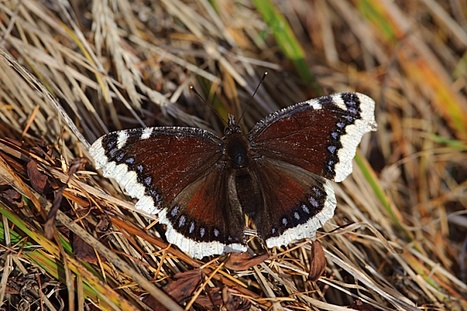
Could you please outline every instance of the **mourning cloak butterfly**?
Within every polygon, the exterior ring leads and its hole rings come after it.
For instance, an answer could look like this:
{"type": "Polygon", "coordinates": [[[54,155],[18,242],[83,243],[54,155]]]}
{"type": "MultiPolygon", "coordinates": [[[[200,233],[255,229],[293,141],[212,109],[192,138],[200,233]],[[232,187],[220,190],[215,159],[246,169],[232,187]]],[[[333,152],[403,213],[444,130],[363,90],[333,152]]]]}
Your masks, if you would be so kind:
{"type": "Polygon", "coordinates": [[[259,121],[246,136],[242,133],[233,116],[229,116],[223,139],[204,129],[187,127],[168,127],[142,128],[112,132],[98,139],[89,149],[97,169],[102,168],[104,176],[114,178],[129,195],[137,199],[136,209],[152,214],[158,214],[159,221],[167,226],[166,236],[168,241],[196,258],[232,251],[246,251],[245,232],[245,214],[255,223],[259,237],[264,239],[268,247],[285,245],[294,240],[304,238],[314,238],[317,229],[333,216],[336,200],[330,180],[341,182],[352,172],[352,160],[355,155],[357,146],[365,133],[376,129],[374,114],[375,102],[367,96],[357,93],[340,93],[299,103],[271,114],[259,121]]]}

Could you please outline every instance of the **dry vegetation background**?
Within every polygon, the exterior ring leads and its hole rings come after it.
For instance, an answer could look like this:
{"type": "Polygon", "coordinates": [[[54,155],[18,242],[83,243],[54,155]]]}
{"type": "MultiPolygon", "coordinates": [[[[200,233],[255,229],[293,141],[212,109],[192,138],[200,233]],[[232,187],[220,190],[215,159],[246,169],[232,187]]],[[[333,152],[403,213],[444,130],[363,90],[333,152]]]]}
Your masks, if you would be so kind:
{"type": "Polygon", "coordinates": [[[467,35],[467,3],[460,0],[443,1],[333,0],[298,1],[156,0],[60,1],[4,0],[0,2],[0,158],[1,267],[0,298],[2,309],[39,310],[80,309],[155,310],[184,308],[198,310],[351,310],[461,310],[466,308],[467,197],[467,105],[466,101],[467,35]],[[192,260],[163,241],[164,228],[154,225],[154,219],[132,212],[132,202],[107,180],[97,174],[88,160],[87,145],[108,130],[170,124],[200,126],[220,131],[223,125],[211,110],[188,88],[192,84],[224,118],[227,112],[239,114],[265,71],[270,73],[248,109],[245,119],[247,127],[276,109],[323,94],[356,90],[374,97],[379,131],[364,137],[353,173],[343,184],[335,185],[338,203],[335,217],[317,234],[328,263],[318,282],[310,276],[317,261],[309,240],[269,251],[271,255],[250,261],[240,258],[215,257],[203,262],[192,260]]]}

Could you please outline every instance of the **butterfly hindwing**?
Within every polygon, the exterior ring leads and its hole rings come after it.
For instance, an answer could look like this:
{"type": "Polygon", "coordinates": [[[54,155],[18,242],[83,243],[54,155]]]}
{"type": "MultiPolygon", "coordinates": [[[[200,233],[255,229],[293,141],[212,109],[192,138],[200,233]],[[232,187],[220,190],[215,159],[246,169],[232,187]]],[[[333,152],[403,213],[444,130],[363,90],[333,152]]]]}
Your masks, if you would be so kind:
{"type": "Polygon", "coordinates": [[[330,182],[319,176],[287,163],[265,158],[257,160],[252,166],[252,170],[257,175],[263,197],[264,204],[259,205],[252,218],[258,229],[259,236],[264,239],[268,247],[281,246],[302,238],[314,238],[316,230],[323,226],[325,222],[333,216],[336,203],[334,192],[330,182]]]}
{"type": "Polygon", "coordinates": [[[187,186],[172,202],[171,207],[158,214],[161,222],[167,224],[167,237],[169,241],[196,258],[223,253],[227,251],[246,251],[243,231],[245,225],[243,213],[240,206],[231,204],[228,197],[227,183],[228,177],[221,161],[213,166],[206,175],[187,186]]]}

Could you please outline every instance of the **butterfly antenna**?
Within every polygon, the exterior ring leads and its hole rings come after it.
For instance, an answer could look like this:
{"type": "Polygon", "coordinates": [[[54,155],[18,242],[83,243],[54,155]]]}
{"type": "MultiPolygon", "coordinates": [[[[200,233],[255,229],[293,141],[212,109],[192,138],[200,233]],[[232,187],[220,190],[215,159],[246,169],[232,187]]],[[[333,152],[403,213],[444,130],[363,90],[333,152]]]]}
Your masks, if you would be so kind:
{"type": "Polygon", "coordinates": [[[242,112],[238,121],[239,124],[241,120],[242,120],[248,107],[253,103],[253,99],[260,87],[262,85],[268,74],[267,70],[266,72],[264,72],[260,81],[256,87],[253,93],[247,103],[246,103],[244,108],[242,112]]]}
{"type": "Polygon", "coordinates": [[[195,89],[193,85],[190,85],[189,87],[191,91],[195,93],[200,99],[203,103],[207,105],[221,121],[225,123],[223,124],[227,124],[227,123],[213,106],[207,102],[203,96],[195,89]]]}
{"type": "Polygon", "coordinates": [[[195,86],[191,85],[189,87],[191,91],[195,93],[195,95],[196,95],[200,98],[203,103],[206,103],[206,101],[194,87],[195,86]]]}

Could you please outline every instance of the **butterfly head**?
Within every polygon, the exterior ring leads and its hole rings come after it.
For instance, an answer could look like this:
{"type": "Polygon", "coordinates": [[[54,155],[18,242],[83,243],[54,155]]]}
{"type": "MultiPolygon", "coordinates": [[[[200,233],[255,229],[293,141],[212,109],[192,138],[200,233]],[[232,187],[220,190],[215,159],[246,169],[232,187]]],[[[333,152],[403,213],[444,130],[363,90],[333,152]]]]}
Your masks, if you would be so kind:
{"type": "Polygon", "coordinates": [[[228,122],[227,126],[224,131],[224,135],[227,136],[229,136],[235,133],[241,133],[241,129],[239,125],[237,124],[234,116],[229,114],[228,117],[228,122]]]}

